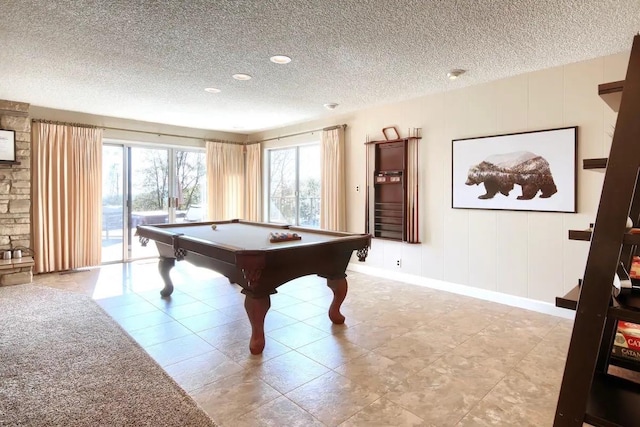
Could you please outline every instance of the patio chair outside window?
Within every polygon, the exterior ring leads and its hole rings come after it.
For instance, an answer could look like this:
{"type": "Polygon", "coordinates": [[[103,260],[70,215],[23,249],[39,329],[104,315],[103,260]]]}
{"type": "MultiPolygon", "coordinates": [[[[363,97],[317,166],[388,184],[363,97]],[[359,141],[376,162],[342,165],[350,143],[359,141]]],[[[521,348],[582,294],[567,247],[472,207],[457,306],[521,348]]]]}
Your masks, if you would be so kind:
{"type": "Polygon", "coordinates": [[[199,205],[191,205],[188,209],[185,215],[184,221],[187,222],[197,222],[202,220],[203,218],[204,213],[203,208],[199,205]]]}

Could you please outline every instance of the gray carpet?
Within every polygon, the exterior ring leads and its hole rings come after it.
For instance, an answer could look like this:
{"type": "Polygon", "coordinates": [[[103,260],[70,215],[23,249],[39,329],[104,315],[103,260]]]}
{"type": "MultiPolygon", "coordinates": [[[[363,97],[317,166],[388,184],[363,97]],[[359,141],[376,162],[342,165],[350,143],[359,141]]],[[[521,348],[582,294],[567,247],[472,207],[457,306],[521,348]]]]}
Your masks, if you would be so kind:
{"type": "Polygon", "coordinates": [[[0,426],[216,426],[213,422],[179,386],[89,297],[42,286],[32,285],[0,287],[0,426]]]}

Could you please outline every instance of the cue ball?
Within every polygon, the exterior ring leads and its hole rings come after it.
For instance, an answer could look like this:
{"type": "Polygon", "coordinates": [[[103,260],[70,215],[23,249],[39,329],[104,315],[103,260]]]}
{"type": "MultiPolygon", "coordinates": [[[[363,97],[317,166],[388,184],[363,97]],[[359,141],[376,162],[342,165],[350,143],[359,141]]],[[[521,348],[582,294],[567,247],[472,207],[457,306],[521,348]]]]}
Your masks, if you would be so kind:
{"type": "Polygon", "coordinates": [[[211,226],[212,230],[216,230],[217,226],[216,224],[212,224],[211,226]]]}

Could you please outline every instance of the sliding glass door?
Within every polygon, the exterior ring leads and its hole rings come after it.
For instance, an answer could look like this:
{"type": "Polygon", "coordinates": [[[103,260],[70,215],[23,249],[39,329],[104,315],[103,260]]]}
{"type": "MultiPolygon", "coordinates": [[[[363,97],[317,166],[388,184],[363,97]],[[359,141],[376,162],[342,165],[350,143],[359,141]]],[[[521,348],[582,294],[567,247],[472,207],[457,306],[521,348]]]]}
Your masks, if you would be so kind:
{"type": "Polygon", "coordinates": [[[125,151],[123,146],[109,145],[103,145],[102,186],[102,262],[122,261],[125,245],[125,233],[124,229],[125,223],[125,193],[124,189],[125,177],[124,155],[125,151]]]}
{"type": "Polygon", "coordinates": [[[176,208],[176,217],[178,221],[182,220],[188,222],[201,221],[206,219],[207,206],[206,189],[206,156],[205,151],[201,150],[200,151],[174,150],[175,166],[175,174],[177,194],[177,199],[174,204],[176,208]]]}
{"type": "Polygon", "coordinates": [[[128,145],[124,144],[105,144],[103,148],[103,263],[123,261],[158,256],[154,243],[143,248],[135,235],[136,226],[143,225],[189,221],[205,220],[206,204],[206,183],[205,154],[203,150],[128,145]]]}
{"type": "Polygon", "coordinates": [[[305,145],[269,150],[267,158],[268,180],[268,194],[267,217],[269,222],[288,224],[312,227],[320,227],[320,144],[305,145]]]}
{"type": "Polygon", "coordinates": [[[135,236],[135,230],[138,225],[145,225],[175,222],[175,211],[170,204],[174,191],[170,186],[171,180],[169,178],[172,173],[169,161],[169,148],[128,147],[129,168],[128,191],[127,190],[128,221],[129,226],[127,230],[129,241],[127,258],[134,259],[157,256],[157,250],[154,243],[144,247],[140,245],[135,236]]]}

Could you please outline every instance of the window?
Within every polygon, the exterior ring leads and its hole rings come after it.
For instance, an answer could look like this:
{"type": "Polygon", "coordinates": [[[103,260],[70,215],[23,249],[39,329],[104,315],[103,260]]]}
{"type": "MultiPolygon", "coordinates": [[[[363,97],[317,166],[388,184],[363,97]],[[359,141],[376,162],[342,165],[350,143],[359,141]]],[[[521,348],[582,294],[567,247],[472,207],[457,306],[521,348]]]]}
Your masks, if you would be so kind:
{"type": "Polygon", "coordinates": [[[108,141],[103,146],[103,215],[102,262],[116,262],[153,256],[157,256],[155,245],[141,246],[135,235],[135,226],[148,224],[204,220],[206,216],[206,153],[199,148],[165,147],[126,142],[108,141]]]}
{"type": "Polygon", "coordinates": [[[267,217],[269,222],[298,225],[318,228],[320,224],[320,148],[319,144],[306,145],[268,150],[267,160],[268,180],[268,192],[267,217]]]}

